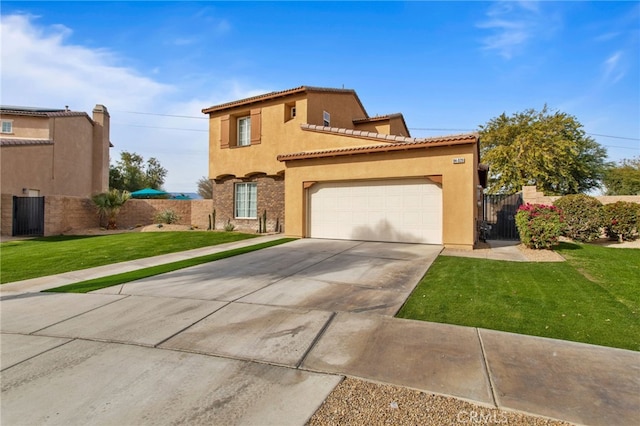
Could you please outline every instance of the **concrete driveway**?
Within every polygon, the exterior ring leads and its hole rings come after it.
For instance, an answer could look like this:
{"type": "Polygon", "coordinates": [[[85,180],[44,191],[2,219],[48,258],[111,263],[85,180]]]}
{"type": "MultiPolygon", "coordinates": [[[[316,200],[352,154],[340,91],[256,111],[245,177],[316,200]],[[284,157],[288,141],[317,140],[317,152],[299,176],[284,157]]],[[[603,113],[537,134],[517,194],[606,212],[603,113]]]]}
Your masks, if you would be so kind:
{"type": "Polygon", "coordinates": [[[339,374],[322,374],[299,368],[337,312],[368,312],[393,316],[443,247],[433,246],[307,239],[87,294],[23,293],[2,297],[2,421],[7,424],[137,424],[148,423],[229,424],[304,424],[342,378],[339,374]]]}
{"type": "MultiPolygon", "coordinates": [[[[36,280],[2,286],[0,309],[2,387],[1,404],[2,424],[125,425],[152,424],[303,425],[345,375],[448,395],[484,404],[584,424],[635,424],[640,414],[640,354],[636,352],[473,328],[392,318],[441,250],[438,246],[303,239],[267,249],[86,294],[34,293],[24,292],[82,279],[207,253],[200,250],[36,280]]],[[[255,240],[232,244],[254,244],[255,240]]]]}

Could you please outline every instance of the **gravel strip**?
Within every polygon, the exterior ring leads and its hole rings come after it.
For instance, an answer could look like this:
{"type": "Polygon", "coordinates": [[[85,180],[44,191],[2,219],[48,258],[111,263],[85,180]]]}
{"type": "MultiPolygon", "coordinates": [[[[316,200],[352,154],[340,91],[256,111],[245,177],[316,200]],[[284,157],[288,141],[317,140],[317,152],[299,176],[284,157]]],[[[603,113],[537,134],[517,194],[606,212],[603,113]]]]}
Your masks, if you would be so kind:
{"type": "Polygon", "coordinates": [[[396,386],[380,384],[347,377],[333,391],[306,425],[313,426],[342,425],[392,425],[397,426],[412,425],[530,425],[534,426],[563,425],[573,425],[570,423],[557,421],[494,408],[489,408],[453,398],[431,394],[396,386]]]}

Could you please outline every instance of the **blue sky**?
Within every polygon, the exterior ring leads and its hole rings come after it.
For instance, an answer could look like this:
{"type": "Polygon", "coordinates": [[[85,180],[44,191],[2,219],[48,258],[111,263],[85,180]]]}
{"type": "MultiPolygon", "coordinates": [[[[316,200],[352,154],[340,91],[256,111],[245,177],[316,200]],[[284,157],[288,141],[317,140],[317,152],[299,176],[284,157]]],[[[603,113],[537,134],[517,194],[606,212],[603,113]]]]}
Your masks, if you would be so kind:
{"type": "Polygon", "coordinates": [[[497,115],[547,106],[574,115],[584,125],[585,131],[607,149],[611,161],[640,156],[640,2],[15,2],[1,1],[1,74],[0,103],[7,105],[63,107],[90,112],[95,104],[105,104],[111,113],[112,158],[117,159],[122,149],[157,158],[169,172],[164,187],[170,191],[195,192],[197,179],[207,175],[207,123],[200,111],[210,105],[301,85],[355,89],[370,115],[402,112],[414,137],[471,132],[497,115]]]}

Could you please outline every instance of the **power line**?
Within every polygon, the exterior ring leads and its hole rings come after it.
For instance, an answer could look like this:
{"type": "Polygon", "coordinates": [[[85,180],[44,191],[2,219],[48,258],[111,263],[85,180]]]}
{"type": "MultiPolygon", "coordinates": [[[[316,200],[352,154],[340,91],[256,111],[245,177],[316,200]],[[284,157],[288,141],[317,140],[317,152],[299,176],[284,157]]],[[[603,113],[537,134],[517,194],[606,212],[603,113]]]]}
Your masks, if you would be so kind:
{"type": "Polygon", "coordinates": [[[611,138],[622,139],[627,140],[640,141],[640,138],[633,138],[617,136],[608,135],[593,133],[586,133],[586,134],[594,136],[606,137],[611,138]]]}
{"type": "Polygon", "coordinates": [[[181,115],[163,114],[158,113],[140,112],[131,111],[115,110],[111,110],[114,112],[119,112],[133,114],[146,115],[159,116],[168,117],[183,118],[198,119],[202,119],[206,120],[210,118],[208,117],[192,116],[181,115]]]}
{"type": "Polygon", "coordinates": [[[134,124],[124,123],[120,123],[116,122],[113,124],[116,124],[126,126],[137,127],[155,129],[177,130],[185,131],[202,132],[208,132],[208,130],[197,129],[179,128],[168,127],[152,126],[134,124]]]}
{"type": "MultiPolygon", "coordinates": [[[[410,127],[407,129],[412,130],[435,131],[476,131],[479,129],[457,128],[422,128],[410,127]]],[[[618,136],[608,135],[595,133],[591,133],[585,132],[587,135],[603,137],[619,139],[636,141],[640,141],[640,138],[634,138],[618,136]]]]}

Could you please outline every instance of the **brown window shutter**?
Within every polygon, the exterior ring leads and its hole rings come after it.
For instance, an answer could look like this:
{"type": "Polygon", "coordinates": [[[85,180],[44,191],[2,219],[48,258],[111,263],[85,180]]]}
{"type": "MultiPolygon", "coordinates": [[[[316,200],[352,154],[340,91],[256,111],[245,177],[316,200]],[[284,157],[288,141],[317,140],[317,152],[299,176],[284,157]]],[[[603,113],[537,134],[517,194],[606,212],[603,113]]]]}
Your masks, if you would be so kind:
{"type": "Polygon", "coordinates": [[[229,135],[230,127],[230,115],[226,115],[221,117],[221,127],[220,144],[220,148],[224,149],[225,148],[229,148],[230,142],[230,133],[229,135]]]}
{"type": "Polygon", "coordinates": [[[261,109],[255,109],[250,111],[251,121],[251,145],[260,144],[261,142],[261,109]]]}

